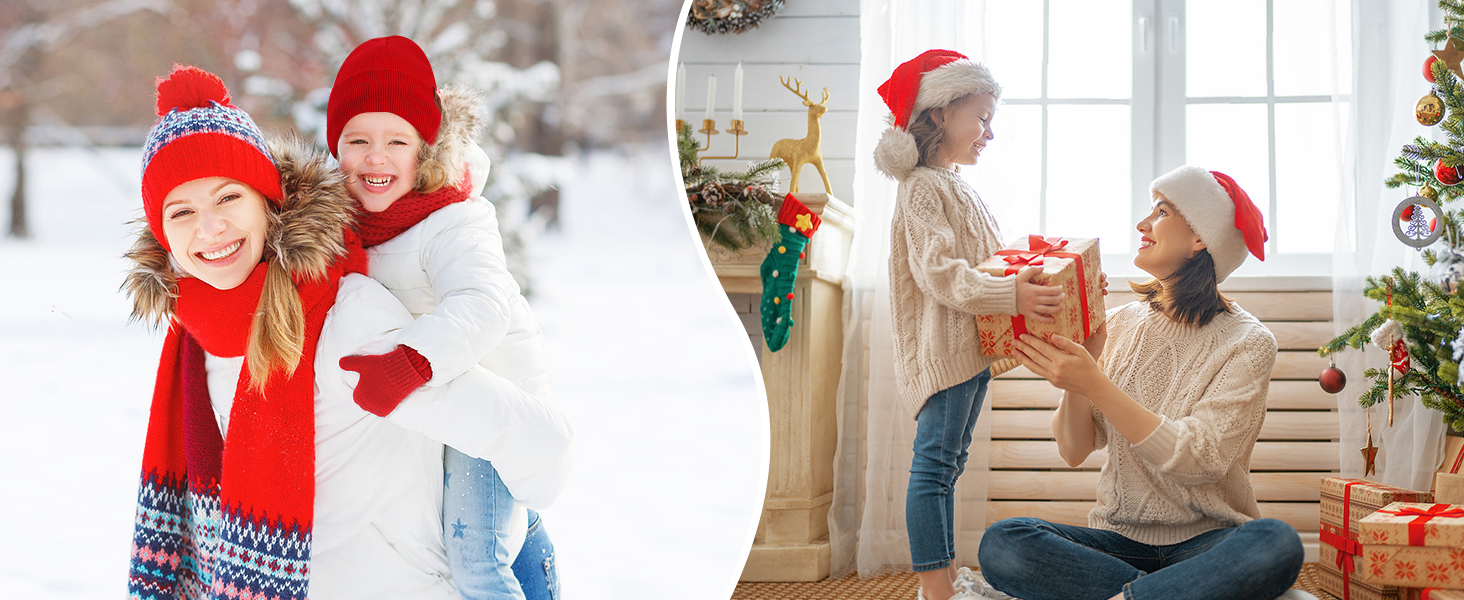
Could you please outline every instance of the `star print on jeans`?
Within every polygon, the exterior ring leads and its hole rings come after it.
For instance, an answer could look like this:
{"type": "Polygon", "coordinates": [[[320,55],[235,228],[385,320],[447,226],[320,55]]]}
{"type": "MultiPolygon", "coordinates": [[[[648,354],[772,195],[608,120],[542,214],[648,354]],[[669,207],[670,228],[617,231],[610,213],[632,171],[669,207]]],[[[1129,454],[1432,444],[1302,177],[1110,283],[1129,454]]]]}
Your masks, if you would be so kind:
{"type": "Polygon", "coordinates": [[[462,523],[461,518],[459,518],[456,523],[452,525],[454,530],[453,535],[454,538],[464,538],[464,530],[466,529],[466,525],[462,523]]]}

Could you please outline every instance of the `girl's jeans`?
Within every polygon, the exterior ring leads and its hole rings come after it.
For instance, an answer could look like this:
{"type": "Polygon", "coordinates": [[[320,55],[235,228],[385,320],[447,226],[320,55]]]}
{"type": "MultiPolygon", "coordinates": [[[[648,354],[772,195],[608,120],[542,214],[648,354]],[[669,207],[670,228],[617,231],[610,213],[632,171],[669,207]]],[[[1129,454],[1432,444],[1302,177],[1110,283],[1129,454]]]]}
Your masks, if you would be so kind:
{"type": "Polygon", "coordinates": [[[1121,592],[1127,600],[1175,599],[1200,600],[1271,600],[1281,595],[1295,582],[1304,561],[1304,550],[1296,531],[1286,523],[1272,519],[1252,520],[1240,526],[1209,531],[1177,544],[1162,546],[1143,544],[1111,531],[1057,524],[1033,518],[1023,517],[1000,520],[985,531],[978,554],[982,573],[994,588],[1025,600],[1106,600],[1121,592]]]}
{"type": "Polygon", "coordinates": [[[554,548],[540,516],[536,511],[528,510],[529,524],[525,541],[512,567],[513,572],[522,586],[524,595],[527,600],[557,600],[560,596],[560,587],[555,563],[554,548]]]}
{"type": "Polygon", "coordinates": [[[911,550],[913,570],[917,572],[938,570],[949,566],[955,559],[954,523],[954,484],[964,469],[973,432],[991,376],[988,369],[967,381],[937,392],[928,399],[917,416],[917,426],[906,501],[906,522],[911,550]]]}
{"type": "Polygon", "coordinates": [[[525,593],[509,562],[508,527],[515,501],[489,461],[473,458],[447,446],[444,459],[443,534],[451,573],[461,595],[468,600],[504,599],[509,600],[525,600],[525,593]]]}

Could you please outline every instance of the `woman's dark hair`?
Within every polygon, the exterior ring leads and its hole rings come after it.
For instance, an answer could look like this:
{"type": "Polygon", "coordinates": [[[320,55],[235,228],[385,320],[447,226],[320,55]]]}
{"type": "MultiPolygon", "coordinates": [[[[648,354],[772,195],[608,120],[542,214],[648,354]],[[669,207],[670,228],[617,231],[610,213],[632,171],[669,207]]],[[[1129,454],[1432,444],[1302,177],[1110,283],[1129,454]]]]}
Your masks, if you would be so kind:
{"type": "Polygon", "coordinates": [[[1165,280],[1153,279],[1143,283],[1131,283],[1130,288],[1154,309],[1166,313],[1179,322],[1201,326],[1207,325],[1215,316],[1223,312],[1233,312],[1229,299],[1219,292],[1214,261],[1207,249],[1202,249],[1184,263],[1165,280]]]}

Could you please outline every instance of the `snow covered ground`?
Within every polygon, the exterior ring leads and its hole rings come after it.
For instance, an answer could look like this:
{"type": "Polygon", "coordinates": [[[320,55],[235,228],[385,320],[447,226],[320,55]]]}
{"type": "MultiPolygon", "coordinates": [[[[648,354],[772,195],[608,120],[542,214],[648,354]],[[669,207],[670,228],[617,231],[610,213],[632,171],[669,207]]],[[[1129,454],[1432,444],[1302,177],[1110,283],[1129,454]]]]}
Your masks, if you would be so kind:
{"type": "MultiPolygon", "coordinates": [[[[748,338],[708,272],[685,218],[665,148],[633,155],[597,154],[570,163],[574,178],[563,186],[562,232],[541,236],[533,246],[535,309],[554,363],[556,397],[577,428],[578,461],[569,491],[544,516],[557,546],[566,599],[727,598],[750,546],[766,480],[767,414],[748,338]]],[[[41,149],[33,155],[30,171],[31,241],[0,240],[0,520],[0,599],[111,599],[123,596],[146,414],[163,334],[127,320],[129,304],[120,292],[130,220],[139,216],[138,150],[41,149]]],[[[0,150],[0,196],[7,200],[14,180],[9,151],[0,150]]]]}

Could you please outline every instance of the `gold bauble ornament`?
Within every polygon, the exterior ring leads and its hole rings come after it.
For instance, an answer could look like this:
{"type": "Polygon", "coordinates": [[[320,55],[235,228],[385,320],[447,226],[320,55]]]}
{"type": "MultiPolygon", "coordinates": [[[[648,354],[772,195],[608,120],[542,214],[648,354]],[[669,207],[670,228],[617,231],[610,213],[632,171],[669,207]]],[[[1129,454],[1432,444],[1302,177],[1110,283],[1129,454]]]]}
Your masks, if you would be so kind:
{"type": "Polygon", "coordinates": [[[1415,110],[1415,117],[1420,124],[1427,126],[1432,126],[1437,124],[1443,119],[1444,113],[1444,105],[1441,99],[1437,96],[1435,92],[1430,91],[1430,93],[1421,98],[1416,105],[1415,110]]]}
{"type": "Polygon", "coordinates": [[[1438,196],[1437,198],[1438,192],[1431,185],[1425,184],[1425,186],[1420,190],[1420,194],[1428,199],[1438,201],[1438,196]]]}

